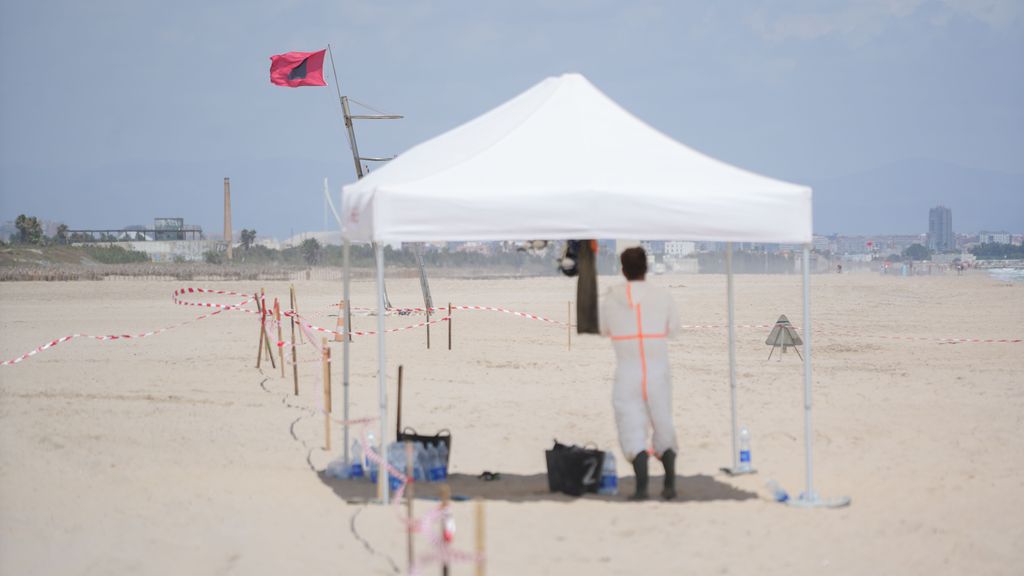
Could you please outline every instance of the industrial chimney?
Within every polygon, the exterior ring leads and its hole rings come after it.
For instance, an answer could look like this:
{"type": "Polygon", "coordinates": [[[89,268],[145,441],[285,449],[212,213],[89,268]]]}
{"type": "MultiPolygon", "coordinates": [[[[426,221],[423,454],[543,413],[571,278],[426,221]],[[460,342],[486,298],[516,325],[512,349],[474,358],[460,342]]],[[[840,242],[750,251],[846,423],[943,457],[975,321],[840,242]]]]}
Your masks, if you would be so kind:
{"type": "Polygon", "coordinates": [[[231,215],[230,182],[230,178],[226,177],[224,179],[224,238],[227,243],[226,256],[229,261],[233,258],[232,246],[233,242],[231,215]]]}

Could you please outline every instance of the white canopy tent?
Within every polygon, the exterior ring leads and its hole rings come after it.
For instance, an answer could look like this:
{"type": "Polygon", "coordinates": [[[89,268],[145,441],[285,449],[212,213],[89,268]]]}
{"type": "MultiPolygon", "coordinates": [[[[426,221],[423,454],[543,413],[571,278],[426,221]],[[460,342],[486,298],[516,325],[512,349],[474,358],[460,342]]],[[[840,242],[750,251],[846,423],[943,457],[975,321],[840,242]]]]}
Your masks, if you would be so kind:
{"type": "MultiPolygon", "coordinates": [[[[342,189],[342,236],[348,241],[377,241],[378,285],[383,287],[383,242],[420,241],[634,238],[793,243],[804,244],[805,431],[807,488],[800,502],[809,506],[822,503],[813,490],[811,451],[811,341],[808,298],[809,244],[812,239],[811,189],[807,187],[775,180],[718,161],[674,141],[624,110],[577,73],[545,80],[498,107],[454,129],[410,149],[370,175],[342,189]]],[[[378,321],[381,446],[383,451],[387,407],[383,293],[378,289],[378,321]]],[[[730,385],[732,396],[733,468],[736,469],[735,360],[732,279],[730,266],[728,289],[730,385]]],[[[347,341],[345,337],[345,377],[347,410],[347,341]]],[[[388,495],[381,474],[381,498],[388,495]]],[[[345,296],[348,302],[347,262],[345,296]]]]}
{"type": "Polygon", "coordinates": [[[811,189],[768,178],[720,162],[686,147],[640,121],[594,87],[580,74],[546,79],[515,98],[465,124],[402,153],[389,164],[343,189],[344,235],[351,241],[430,241],[608,238],[692,239],[724,241],[806,243],[811,241],[811,189]]]}

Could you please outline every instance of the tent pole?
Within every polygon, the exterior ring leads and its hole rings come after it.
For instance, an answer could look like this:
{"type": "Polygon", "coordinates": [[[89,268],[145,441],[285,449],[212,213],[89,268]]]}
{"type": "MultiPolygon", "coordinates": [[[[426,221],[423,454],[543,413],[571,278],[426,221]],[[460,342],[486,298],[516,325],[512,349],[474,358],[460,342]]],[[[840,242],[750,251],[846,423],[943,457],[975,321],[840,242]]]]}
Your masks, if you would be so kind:
{"type": "Polygon", "coordinates": [[[804,397],[806,480],[806,490],[796,498],[791,498],[786,502],[791,506],[808,508],[817,507],[835,508],[847,506],[852,500],[846,496],[823,499],[813,489],[812,437],[813,433],[812,424],[812,403],[811,399],[812,375],[812,366],[811,359],[812,355],[811,336],[809,279],[810,275],[810,244],[805,244],[803,250],[802,268],[803,278],[803,343],[805,353],[803,357],[804,369],[804,397]]]}
{"type": "Polygon", "coordinates": [[[813,432],[812,425],[812,398],[811,394],[812,376],[812,364],[811,360],[812,352],[810,322],[809,270],[810,266],[809,247],[805,244],[803,250],[803,298],[804,364],[804,406],[806,477],[805,499],[816,500],[817,496],[814,491],[813,484],[812,439],[813,432]]]}
{"type": "Polygon", "coordinates": [[[755,473],[754,469],[750,467],[741,467],[739,460],[737,405],[736,364],[734,297],[734,283],[732,262],[733,258],[733,247],[732,242],[727,242],[726,249],[727,299],[729,368],[731,423],[731,440],[732,462],[731,467],[724,467],[720,469],[730,475],[737,475],[755,473]]]}
{"type": "Polygon", "coordinates": [[[338,314],[343,318],[343,372],[342,376],[343,390],[343,416],[344,424],[343,429],[344,461],[350,465],[349,440],[349,370],[349,356],[350,326],[348,314],[350,293],[350,243],[348,239],[343,239],[343,290],[344,308],[339,308],[338,314]]]}
{"type": "Polygon", "coordinates": [[[736,378],[734,300],[734,285],[732,261],[733,253],[733,242],[727,242],[726,249],[727,295],[728,350],[729,366],[731,425],[731,466],[727,471],[734,474],[739,472],[737,435],[738,435],[736,378]]]}
{"type": "Polygon", "coordinates": [[[414,246],[414,252],[420,275],[421,290],[423,294],[424,306],[429,312],[429,309],[433,307],[433,304],[429,284],[425,270],[423,255],[424,247],[424,243],[416,243],[414,246]]]}
{"type": "Polygon", "coordinates": [[[734,284],[732,263],[733,249],[732,242],[728,242],[726,252],[727,286],[727,307],[728,341],[731,420],[731,437],[732,471],[738,471],[738,454],[737,435],[738,425],[737,420],[735,343],[734,296],[734,284]]]}
{"type": "Polygon", "coordinates": [[[378,301],[377,306],[378,358],[379,408],[380,432],[378,453],[383,462],[378,468],[378,496],[385,505],[389,502],[388,485],[388,473],[385,465],[387,458],[385,450],[386,443],[387,417],[386,364],[385,337],[385,317],[386,311],[384,291],[384,255],[382,243],[376,242],[374,248],[376,253],[378,301]]]}

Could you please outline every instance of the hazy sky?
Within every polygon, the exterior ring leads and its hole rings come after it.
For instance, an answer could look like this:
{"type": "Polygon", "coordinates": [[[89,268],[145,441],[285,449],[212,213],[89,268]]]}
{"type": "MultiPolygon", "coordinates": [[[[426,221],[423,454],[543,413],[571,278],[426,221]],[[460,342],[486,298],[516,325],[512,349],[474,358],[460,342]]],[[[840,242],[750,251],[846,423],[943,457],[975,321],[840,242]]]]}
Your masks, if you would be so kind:
{"type": "Polygon", "coordinates": [[[322,228],[322,179],[328,175],[334,192],[355,177],[334,87],[282,88],[269,84],[269,55],[333,46],[343,93],[385,111],[406,114],[406,120],[358,124],[360,150],[367,155],[392,155],[490,109],[548,76],[575,70],[645,121],[688,145],[736,165],[794,182],[837,177],[908,159],[924,158],[1017,175],[1024,170],[1024,3],[1016,0],[703,1],[699,2],[549,1],[484,2],[310,1],[0,1],[0,54],[5,72],[0,83],[0,219],[9,220],[21,212],[66,222],[72,229],[151,225],[154,216],[180,216],[214,234],[221,230],[222,177],[232,177],[235,230],[254,227],[262,237],[322,228]]]}

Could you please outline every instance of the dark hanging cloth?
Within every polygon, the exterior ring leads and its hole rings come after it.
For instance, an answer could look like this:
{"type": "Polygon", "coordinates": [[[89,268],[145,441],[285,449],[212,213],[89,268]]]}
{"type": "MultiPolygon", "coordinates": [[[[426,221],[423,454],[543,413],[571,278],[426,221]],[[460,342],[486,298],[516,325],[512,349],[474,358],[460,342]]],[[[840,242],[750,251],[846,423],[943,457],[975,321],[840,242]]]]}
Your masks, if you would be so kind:
{"type": "Polygon", "coordinates": [[[599,334],[598,307],[598,295],[596,261],[596,241],[585,240],[580,242],[579,251],[577,260],[578,272],[577,297],[577,334],[599,334]]]}

